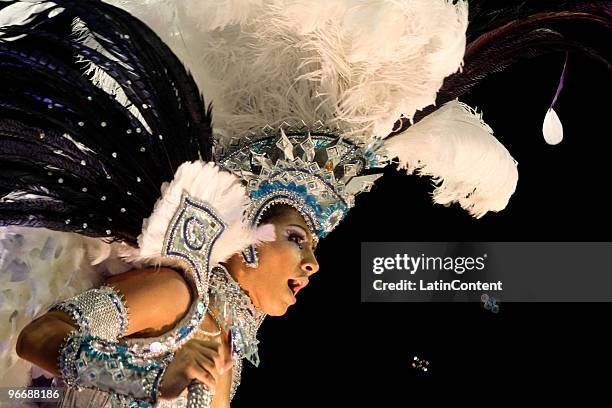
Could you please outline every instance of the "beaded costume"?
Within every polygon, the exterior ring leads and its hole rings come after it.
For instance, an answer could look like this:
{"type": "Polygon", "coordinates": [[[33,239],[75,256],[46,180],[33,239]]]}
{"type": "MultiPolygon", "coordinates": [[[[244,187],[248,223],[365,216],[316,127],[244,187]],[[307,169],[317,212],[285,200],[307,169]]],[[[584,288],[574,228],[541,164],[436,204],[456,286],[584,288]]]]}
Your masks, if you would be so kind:
{"type": "MultiPolygon", "coordinates": [[[[207,313],[213,314],[222,330],[230,333],[233,364],[232,398],[238,386],[244,357],[257,366],[257,331],[265,317],[221,263],[239,252],[247,265],[258,265],[257,246],[275,238],[268,225],[259,225],[265,211],[281,203],[298,209],[316,240],[327,237],[355,204],[357,195],[369,191],[389,163],[420,175],[431,176],[435,182],[434,201],[441,204],[457,203],[475,217],[505,208],[517,184],[517,164],[478,113],[456,99],[490,74],[501,71],[525,56],[533,57],[552,51],[576,50],[608,63],[580,34],[566,27],[578,21],[590,30],[611,29],[609,4],[593,2],[587,5],[563,4],[548,14],[534,6],[482,8],[477,1],[470,9],[464,0],[347,0],[328,2],[273,0],[235,2],[143,0],[102,2],[97,0],[1,1],[0,8],[0,271],[3,291],[0,306],[0,376],[11,381],[0,385],[27,385],[37,369],[14,355],[18,333],[37,316],[54,309],[66,311],[79,327],[66,337],[57,363],[62,376],[55,381],[67,387],[62,407],[107,406],[210,406],[211,394],[195,381],[184,395],[172,401],[158,400],[159,384],[176,351],[195,336],[207,313]],[[103,278],[144,266],[167,265],[181,272],[197,297],[186,315],[172,330],[153,338],[124,337],[130,307],[114,288],[101,285],[103,278]]],[[[557,94],[544,121],[543,134],[552,144],[560,141],[563,129],[553,108],[557,94]]]]}

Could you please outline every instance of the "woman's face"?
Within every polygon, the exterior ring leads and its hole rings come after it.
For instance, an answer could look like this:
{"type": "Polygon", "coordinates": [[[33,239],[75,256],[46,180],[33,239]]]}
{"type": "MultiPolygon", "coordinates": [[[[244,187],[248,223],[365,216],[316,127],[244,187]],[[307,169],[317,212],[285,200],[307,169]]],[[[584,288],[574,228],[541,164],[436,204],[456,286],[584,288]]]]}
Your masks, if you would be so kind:
{"type": "Polygon", "coordinates": [[[289,207],[267,221],[275,226],[276,239],[262,244],[257,247],[258,267],[254,268],[247,267],[244,263],[240,254],[234,255],[228,262],[229,270],[234,278],[249,295],[254,305],[269,315],[278,316],[285,314],[289,306],[295,304],[296,300],[295,295],[308,284],[309,277],[318,271],[319,267],[314,252],[314,245],[313,238],[303,218],[298,211],[289,207]]]}

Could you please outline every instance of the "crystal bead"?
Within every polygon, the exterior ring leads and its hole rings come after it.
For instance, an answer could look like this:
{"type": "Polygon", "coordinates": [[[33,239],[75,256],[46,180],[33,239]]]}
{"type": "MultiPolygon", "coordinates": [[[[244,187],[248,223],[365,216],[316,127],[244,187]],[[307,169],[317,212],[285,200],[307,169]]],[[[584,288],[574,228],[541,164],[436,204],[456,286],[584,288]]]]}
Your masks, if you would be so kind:
{"type": "Polygon", "coordinates": [[[124,212],[125,214],[126,210],[125,208],[121,208],[120,210],[123,214],[124,212]]]}
{"type": "Polygon", "coordinates": [[[106,127],[107,125],[107,123],[103,121],[103,122],[100,123],[101,128],[102,127],[106,127]]]}
{"type": "Polygon", "coordinates": [[[78,122],[78,126],[83,127],[84,126],[84,122],[80,121],[78,122]]]}
{"type": "Polygon", "coordinates": [[[118,153],[114,152],[111,154],[113,158],[117,158],[117,154],[118,153]]]}

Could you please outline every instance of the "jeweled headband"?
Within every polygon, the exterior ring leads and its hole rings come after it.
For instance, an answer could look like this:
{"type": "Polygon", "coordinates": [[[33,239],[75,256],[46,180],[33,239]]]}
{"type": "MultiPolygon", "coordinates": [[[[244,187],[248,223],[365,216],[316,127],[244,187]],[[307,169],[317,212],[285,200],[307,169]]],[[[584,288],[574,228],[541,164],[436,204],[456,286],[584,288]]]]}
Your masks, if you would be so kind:
{"type": "Polygon", "coordinates": [[[246,137],[233,139],[225,146],[221,145],[217,152],[218,164],[242,179],[246,186],[251,202],[247,211],[247,221],[254,226],[258,224],[265,211],[275,204],[286,204],[298,210],[317,239],[323,238],[336,227],[354,205],[356,195],[370,190],[374,182],[383,173],[362,175],[365,170],[387,166],[389,160],[381,148],[382,142],[377,139],[367,145],[361,145],[335,131],[318,124],[315,128],[282,126],[278,130],[268,126],[259,134],[254,133],[246,137]]]}

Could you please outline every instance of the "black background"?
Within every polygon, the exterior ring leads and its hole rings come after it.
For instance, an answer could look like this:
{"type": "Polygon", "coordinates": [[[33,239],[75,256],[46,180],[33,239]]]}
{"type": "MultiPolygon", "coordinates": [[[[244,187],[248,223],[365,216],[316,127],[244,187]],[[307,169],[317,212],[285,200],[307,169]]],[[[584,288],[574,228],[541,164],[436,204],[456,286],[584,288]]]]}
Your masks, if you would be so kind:
{"type": "MultiPolygon", "coordinates": [[[[610,347],[609,323],[612,305],[600,303],[503,303],[497,316],[476,303],[360,303],[360,243],[368,241],[609,241],[610,131],[610,76],[605,66],[570,54],[568,78],[556,109],[564,125],[564,141],[554,147],[546,144],[541,133],[542,121],[557,87],[565,55],[557,54],[522,62],[506,72],[489,78],[462,100],[484,112],[484,119],[519,163],[519,184],[506,210],[475,220],[457,206],[448,208],[431,204],[431,179],[405,175],[388,168],[371,193],[362,195],[343,223],[319,245],[317,254],[321,268],[284,317],[267,318],[259,332],[261,365],[256,369],[246,362],[242,382],[232,406],[330,406],[341,405],[403,407],[421,397],[432,402],[440,398],[486,402],[480,398],[482,392],[501,391],[497,396],[525,396],[528,388],[543,397],[550,393],[561,395],[582,389],[575,384],[576,379],[609,379],[610,375],[597,376],[601,369],[607,370],[610,347]],[[411,367],[413,356],[430,361],[428,373],[411,367]],[[457,384],[469,384],[460,394],[447,395],[447,389],[457,384]],[[545,391],[542,384],[553,384],[545,391]]],[[[597,382],[591,382],[590,397],[597,388],[597,382]]]]}

